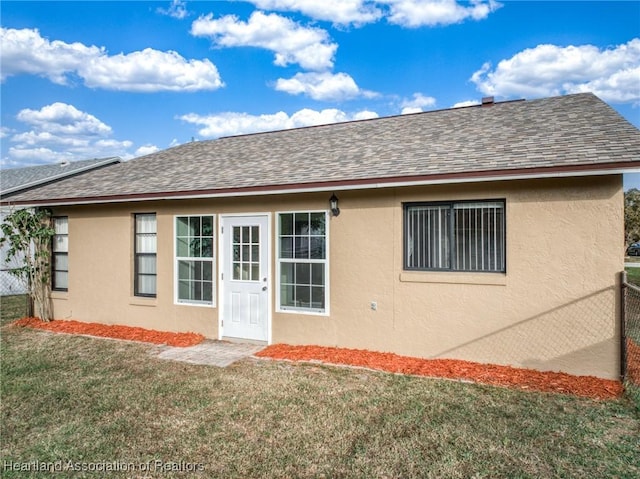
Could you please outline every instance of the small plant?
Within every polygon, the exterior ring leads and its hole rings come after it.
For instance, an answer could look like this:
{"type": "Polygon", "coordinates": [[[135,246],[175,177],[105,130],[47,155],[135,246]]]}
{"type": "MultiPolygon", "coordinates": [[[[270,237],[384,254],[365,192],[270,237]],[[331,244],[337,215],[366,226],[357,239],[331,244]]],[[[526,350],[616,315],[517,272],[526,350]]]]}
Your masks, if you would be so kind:
{"type": "Polygon", "coordinates": [[[43,209],[20,209],[14,211],[7,216],[0,227],[4,236],[0,239],[0,246],[8,245],[6,263],[13,263],[14,267],[9,269],[10,273],[26,283],[33,308],[30,312],[44,321],[52,320],[52,311],[50,301],[50,274],[51,240],[55,232],[51,225],[51,215],[49,210],[43,209]]]}

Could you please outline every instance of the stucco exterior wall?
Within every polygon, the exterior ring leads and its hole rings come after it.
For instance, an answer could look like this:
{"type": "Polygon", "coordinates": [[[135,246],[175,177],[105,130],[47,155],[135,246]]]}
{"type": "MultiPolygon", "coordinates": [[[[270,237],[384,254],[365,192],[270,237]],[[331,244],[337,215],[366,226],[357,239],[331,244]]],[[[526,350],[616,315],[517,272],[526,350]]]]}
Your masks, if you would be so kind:
{"type": "Polygon", "coordinates": [[[216,307],[174,305],[173,222],[176,214],[216,214],[216,228],[222,214],[271,212],[271,342],[362,348],[428,358],[452,358],[614,378],[619,376],[618,275],[623,268],[623,195],[621,174],[603,177],[512,181],[339,192],[341,215],[329,218],[330,313],[323,316],[276,311],[276,212],[327,209],[331,192],[251,198],[184,200],[59,208],[54,213],[69,216],[69,292],[54,294],[55,317],[114,324],[125,324],[169,331],[196,331],[212,338],[219,338],[220,287],[216,287],[216,307]],[[506,206],[506,273],[403,272],[403,203],[416,201],[479,200],[504,198],[506,206]],[[158,297],[151,299],[133,297],[133,213],[156,212],[158,225],[158,297]]]}

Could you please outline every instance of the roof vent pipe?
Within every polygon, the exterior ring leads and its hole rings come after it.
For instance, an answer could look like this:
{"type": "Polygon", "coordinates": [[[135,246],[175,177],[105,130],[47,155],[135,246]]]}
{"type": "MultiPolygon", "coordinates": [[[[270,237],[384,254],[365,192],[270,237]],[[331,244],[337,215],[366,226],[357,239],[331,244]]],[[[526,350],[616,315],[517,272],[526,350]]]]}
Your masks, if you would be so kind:
{"type": "Polygon", "coordinates": [[[482,106],[489,106],[494,104],[494,97],[492,96],[488,96],[490,97],[483,97],[481,102],[482,104],[482,106]]]}
{"type": "Polygon", "coordinates": [[[58,164],[62,167],[65,167],[69,165],[70,163],[70,161],[68,160],[63,160],[58,164]]]}

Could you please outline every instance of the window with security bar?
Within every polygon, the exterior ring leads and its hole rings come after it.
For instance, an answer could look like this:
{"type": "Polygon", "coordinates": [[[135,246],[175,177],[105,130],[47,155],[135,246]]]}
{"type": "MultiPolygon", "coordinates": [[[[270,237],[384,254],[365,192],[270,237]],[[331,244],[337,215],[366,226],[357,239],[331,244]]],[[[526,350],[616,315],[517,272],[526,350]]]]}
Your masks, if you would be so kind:
{"type": "Polygon", "coordinates": [[[505,272],[505,200],[492,200],[490,201],[476,201],[425,203],[412,203],[404,205],[404,266],[405,270],[434,271],[505,272]]]}

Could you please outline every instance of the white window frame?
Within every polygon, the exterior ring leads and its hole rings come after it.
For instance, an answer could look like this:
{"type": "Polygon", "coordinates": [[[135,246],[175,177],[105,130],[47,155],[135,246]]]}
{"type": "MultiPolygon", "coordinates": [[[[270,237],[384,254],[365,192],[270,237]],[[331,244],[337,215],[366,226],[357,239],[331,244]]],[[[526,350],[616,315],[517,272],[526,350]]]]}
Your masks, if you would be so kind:
{"type": "Polygon", "coordinates": [[[329,259],[330,255],[330,215],[328,210],[296,210],[294,211],[276,211],[275,218],[276,260],[276,312],[295,314],[301,314],[319,316],[330,316],[330,263],[329,259]],[[302,261],[318,264],[324,264],[324,274],[325,302],[324,309],[311,308],[288,306],[281,306],[281,263],[290,263],[303,262],[298,258],[281,258],[281,246],[280,223],[281,215],[286,214],[304,214],[323,213],[325,216],[325,259],[310,259],[302,261]]]}
{"type": "Polygon", "coordinates": [[[190,306],[211,308],[215,308],[217,303],[216,261],[217,235],[216,215],[212,213],[193,214],[189,213],[177,214],[173,216],[173,250],[174,280],[174,304],[184,306],[190,306]],[[185,217],[189,218],[198,217],[201,219],[204,217],[212,217],[212,258],[194,257],[186,257],[178,256],[178,218],[183,218],[185,217]],[[186,300],[179,298],[179,261],[206,261],[211,262],[212,281],[212,301],[207,301],[186,300]]]}

